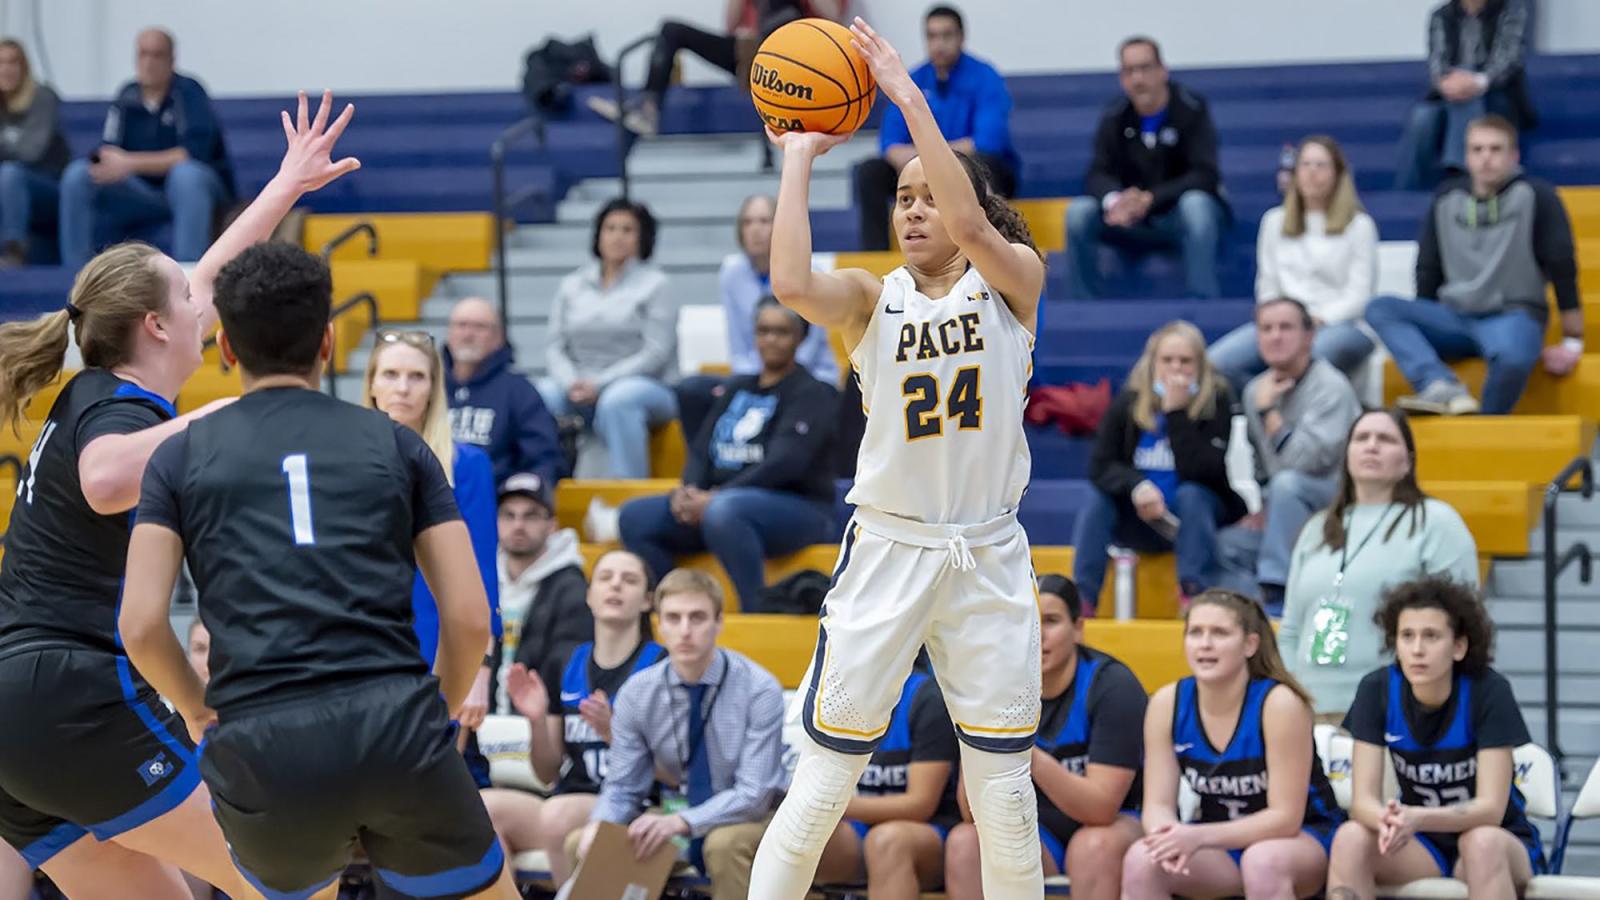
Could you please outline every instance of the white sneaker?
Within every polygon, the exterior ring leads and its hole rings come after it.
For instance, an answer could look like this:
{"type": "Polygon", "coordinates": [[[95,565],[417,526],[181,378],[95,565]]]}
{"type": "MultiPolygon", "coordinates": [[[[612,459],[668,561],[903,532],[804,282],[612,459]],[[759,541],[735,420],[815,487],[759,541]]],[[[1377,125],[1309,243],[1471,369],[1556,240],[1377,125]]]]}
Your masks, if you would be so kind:
{"type": "Polygon", "coordinates": [[[1418,394],[1400,397],[1396,402],[1399,407],[1413,413],[1451,416],[1477,414],[1480,409],[1479,402],[1458,382],[1452,379],[1440,379],[1429,384],[1418,394]]]}
{"type": "Polygon", "coordinates": [[[658,130],[658,115],[649,107],[643,104],[620,109],[616,101],[612,99],[598,96],[591,96],[585,102],[589,109],[608,121],[615,123],[620,116],[624,128],[637,135],[645,137],[654,137],[658,130]]]}

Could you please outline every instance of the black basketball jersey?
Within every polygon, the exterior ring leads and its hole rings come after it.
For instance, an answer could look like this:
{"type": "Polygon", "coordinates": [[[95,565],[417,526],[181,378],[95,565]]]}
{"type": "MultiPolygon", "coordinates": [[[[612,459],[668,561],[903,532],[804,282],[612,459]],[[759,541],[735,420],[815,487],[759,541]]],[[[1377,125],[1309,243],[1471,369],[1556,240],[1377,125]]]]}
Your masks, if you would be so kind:
{"type": "Polygon", "coordinates": [[[197,421],[159,447],[147,468],[138,519],[171,528],[181,536],[197,589],[200,616],[212,635],[207,703],[220,711],[383,675],[428,672],[411,625],[415,535],[460,516],[437,456],[416,434],[377,411],[358,407],[305,388],[274,388],[249,393],[234,404],[197,421]]]}
{"type": "Polygon", "coordinates": [[[173,403],[104,369],[88,368],[71,378],[60,392],[25,463],[5,539],[6,552],[0,566],[0,647],[47,642],[78,643],[120,652],[116,621],[132,520],[131,510],[106,515],[94,511],[84,497],[78,470],[80,451],[100,436],[136,432],[174,418],[173,403]]]}
{"type": "Polygon", "coordinates": [[[603,691],[614,701],[626,680],[665,658],[665,648],[652,641],[643,641],[622,664],[612,669],[603,669],[594,661],[592,641],[575,647],[561,672],[558,696],[559,706],[552,704],[551,709],[559,711],[563,719],[565,761],[554,793],[599,793],[606,774],[609,745],[581,716],[580,703],[597,691],[603,691]]]}

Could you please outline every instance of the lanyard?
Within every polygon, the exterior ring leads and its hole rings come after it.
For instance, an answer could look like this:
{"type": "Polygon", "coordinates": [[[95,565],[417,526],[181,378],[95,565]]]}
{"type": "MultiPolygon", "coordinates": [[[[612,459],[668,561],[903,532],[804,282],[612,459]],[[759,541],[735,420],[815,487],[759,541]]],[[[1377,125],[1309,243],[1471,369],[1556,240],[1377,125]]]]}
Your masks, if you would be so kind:
{"type": "Polygon", "coordinates": [[[1346,569],[1350,561],[1354,559],[1383,525],[1390,512],[1396,504],[1392,501],[1380,516],[1377,521],[1364,538],[1358,543],[1352,552],[1349,548],[1349,530],[1353,522],[1353,510],[1348,514],[1345,528],[1346,540],[1341,550],[1340,564],[1334,580],[1334,588],[1336,596],[1341,588],[1346,569]]]}

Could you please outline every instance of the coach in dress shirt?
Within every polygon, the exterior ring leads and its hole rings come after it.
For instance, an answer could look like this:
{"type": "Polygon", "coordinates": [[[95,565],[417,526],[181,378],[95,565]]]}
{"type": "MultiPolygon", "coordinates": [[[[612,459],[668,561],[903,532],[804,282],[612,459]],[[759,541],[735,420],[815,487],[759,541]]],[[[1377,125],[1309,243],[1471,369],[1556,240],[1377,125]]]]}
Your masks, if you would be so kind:
{"type": "MultiPolygon", "coordinates": [[[[666,575],[655,590],[660,640],[667,648],[669,658],[631,677],[615,698],[606,775],[591,821],[624,824],[640,858],[648,857],[670,839],[689,839],[691,860],[712,882],[713,900],[744,900],[754,855],[783,785],[781,729],[783,715],[782,688],[774,676],[743,655],[715,646],[722,627],[723,591],[718,583],[703,572],[681,568],[666,575]],[[661,808],[644,808],[658,776],[666,781],[661,808]]],[[[595,826],[591,823],[578,840],[576,856],[582,857],[591,843],[595,826]]]]}

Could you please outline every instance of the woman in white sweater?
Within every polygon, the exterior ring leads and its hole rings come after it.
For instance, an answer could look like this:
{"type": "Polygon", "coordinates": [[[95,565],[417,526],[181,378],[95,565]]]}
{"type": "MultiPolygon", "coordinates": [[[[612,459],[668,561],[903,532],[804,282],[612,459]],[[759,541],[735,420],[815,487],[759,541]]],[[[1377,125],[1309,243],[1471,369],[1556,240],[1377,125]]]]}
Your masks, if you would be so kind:
{"type": "MultiPolygon", "coordinates": [[[[1293,186],[1281,205],[1265,213],[1259,227],[1255,294],[1257,302],[1286,297],[1298,300],[1310,310],[1318,326],[1313,355],[1327,360],[1348,375],[1363,363],[1375,347],[1373,340],[1358,324],[1376,289],[1378,232],[1374,221],[1362,208],[1342,150],[1330,136],[1311,136],[1302,141],[1296,153],[1293,186]]],[[[1267,368],[1258,351],[1255,324],[1246,323],[1223,337],[1207,350],[1214,366],[1241,392],[1250,379],[1267,368]]]]}

